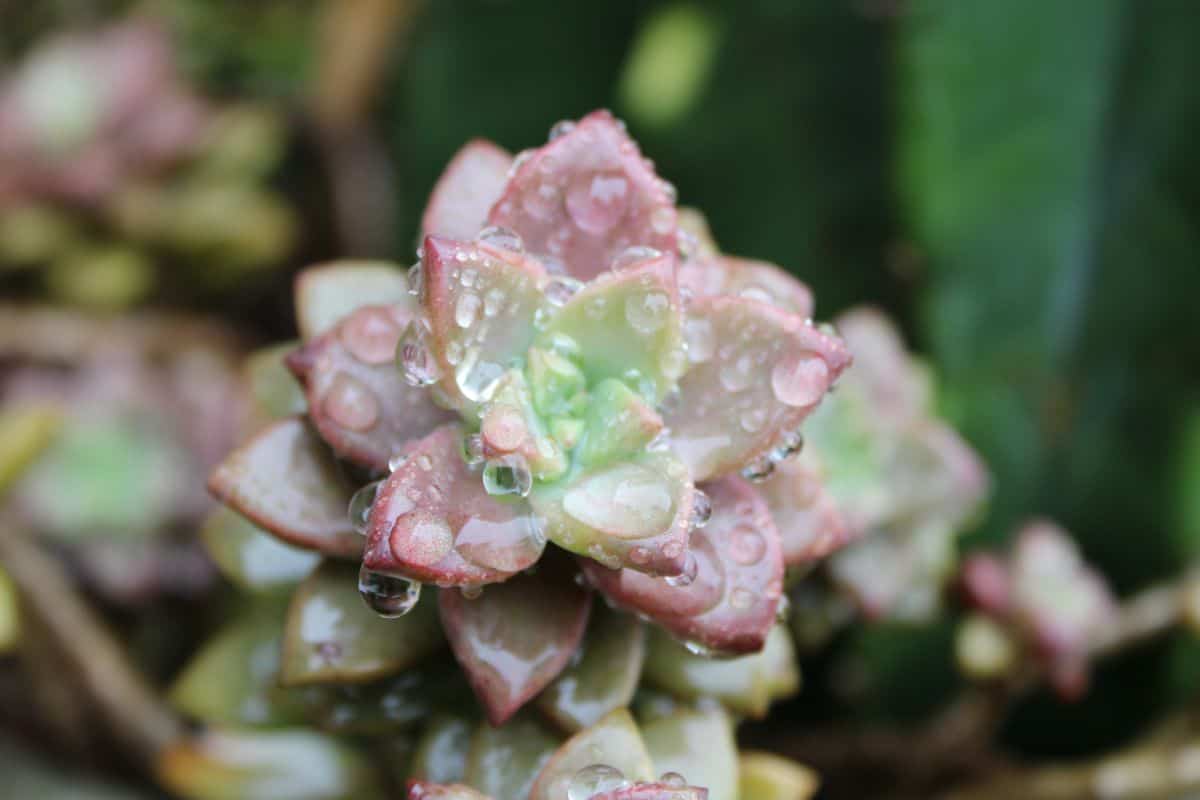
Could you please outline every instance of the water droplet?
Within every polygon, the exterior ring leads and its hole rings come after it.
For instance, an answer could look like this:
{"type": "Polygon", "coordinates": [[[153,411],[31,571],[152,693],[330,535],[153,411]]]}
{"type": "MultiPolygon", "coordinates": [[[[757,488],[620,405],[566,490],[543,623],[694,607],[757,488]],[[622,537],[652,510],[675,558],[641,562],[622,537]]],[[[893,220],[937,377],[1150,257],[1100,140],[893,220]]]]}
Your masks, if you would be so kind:
{"type": "Polygon", "coordinates": [[[802,451],[804,444],[804,438],[799,430],[785,431],[780,437],[777,444],[771,452],[771,457],[773,461],[780,462],[797,455],[802,451]]]}
{"type": "Polygon", "coordinates": [[[455,321],[459,328],[468,328],[476,321],[483,304],[481,298],[473,292],[465,292],[459,296],[455,306],[455,321]]]}
{"type": "Polygon", "coordinates": [[[682,774],[675,772],[666,772],[661,775],[659,779],[660,783],[669,788],[683,788],[687,786],[687,782],[682,774]]]}
{"type": "Polygon", "coordinates": [[[672,205],[676,204],[678,200],[678,194],[677,189],[674,184],[666,180],[662,180],[660,186],[668,203],[672,205]]]}
{"type": "Polygon", "coordinates": [[[708,523],[711,518],[713,510],[710,497],[703,490],[695,489],[693,496],[693,505],[691,521],[692,530],[704,527],[708,523]]]}
{"type": "Polygon", "coordinates": [[[619,223],[627,208],[629,191],[628,181],[623,173],[618,171],[582,173],[573,178],[567,189],[565,202],[568,213],[576,226],[587,233],[598,236],[608,233],[619,223]]]}
{"type": "Polygon", "coordinates": [[[560,120],[550,128],[548,136],[548,141],[553,141],[569,133],[575,129],[576,123],[571,120],[560,120]]]}
{"type": "Polygon", "coordinates": [[[688,358],[693,363],[698,364],[706,362],[712,358],[715,348],[715,335],[713,326],[710,320],[700,317],[691,317],[686,320],[684,326],[684,336],[687,347],[688,358]]]}
{"type": "Polygon", "coordinates": [[[657,207],[650,215],[650,224],[652,229],[657,233],[663,235],[670,233],[676,222],[676,214],[674,208],[670,205],[657,207]]]}
{"type": "Polygon", "coordinates": [[[420,258],[424,252],[419,250],[419,260],[410,267],[407,276],[408,293],[415,296],[420,296],[422,292],[424,281],[424,271],[423,262],[420,258]]]}
{"type": "Polygon", "coordinates": [[[479,598],[483,592],[483,586],[480,584],[467,584],[460,587],[460,592],[463,597],[468,600],[474,600],[479,598]]]}
{"type": "Polygon", "coordinates": [[[685,556],[683,568],[679,575],[671,576],[667,576],[663,579],[667,584],[673,587],[683,587],[690,586],[695,580],[697,576],[699,568],[698,562],[694,555],[689,551],[685,556]]]}
{"type": "Polygon", "coordinates": [[[619,769],[606,764],[593,764],[580,770],[572,777],[568,787],[567,800],[590,800],[593,796],[628,787],[630,783],[619,769]]]}
{"type": "Polygon", "coordinates": [[[397,346],[396,354],[398,365],[406,381],[412,386],[427,386],[436,382],[440,376],[440,370],[428,346],[430,333],[427,325],[423,319],[413,319],[407,327],[397,346]]]}
{"type": "Polygon", "coordinates": [[[504,291],[498,287],[492,287],[485,293],[483,309],[486,317],[491,318],[496,316],[502,308],[506,299],[504,291]]]}
{"type": "Polygon", "coordinates": [[[775,462],[768,456],[760,456],[752,461],[744,467],[741,473],[744,478],[755,483],[760,483],[768,479],[775,472],[775,462]]]}
{"type": "Polygon", "coordinates": [[[819,401],[829,383],[829,371],[824,359],[813,353],[808,352],[795,355],[785,356],[776,363],[771,373],[771,386],[776,399],[789,406],[798,407],[809,406],[819,401]]]}
{"type": "Polygon", "coordinates": [[[730,594],[729,600],[730,604],[734,609],[741,610],[747,610],[754,604],[754,593],[750,590],[744,587],[736,587],[730,594]]]}
{"type": "Polygon", "coordinates": [[[753,360],[749,354],[743,354],[737,358],[723,363],[719,371],[719,379],[723,387],[730,392],[739,392],[744,390],[751,384],[753,375],[753,360]]]}
{"type": "Polygon", "coordinates": [[[749,409],[743,413],[740,419],[740,425],[747,433],[755,433],[761,430],[765,424],[768,413],[766,408],[760,406],[749,409]]]}
{"type": "Polygon", "coordinates": [[[646,246],[631,246],[623,250],[612,259],[610,267],[613,271],[618,272],[645,261],[661,256],[661,252],[654,248],[646,246]]]}
{"type": "Polygon", "coordinates": [[[407,462],[408,456],[405,454],[397,454],[389,459],[388,466],[389,471],[393,472],[400,468],[403,464],[407,462]]]}
{"type": "Polygon", "coordinates": [[[366,605],[382,617],[389,618],[397,618],[410,612],[419,602],[422,584],[405,578],[371,571],[364,565],[360,570],[358,583],[360,593],[366,605]]]}
{"type": "Polygon", "coordinates": [[[374,392],[361,381],[344,372],[338,372],[322,397],[321,404],[326,414],[338,425],[349,430],[360,432],[368,430],[376,424],[380,415],[379,401],[374,392]]]}
{"type": "Polygon", "coordinates": [[[774,303],[774,297],[767,289],[757,284],[752,284],[742,288],[739,292],[739,296],[760,302],[770,304],[774,303]]]}
{"type": "Polygon", "coordinates": [[[533,477],[525,458],[517,454],[509,454],[501,458],[489,460],[483,471],[483,483],[486,493],[494,496],[517,495],[523,497],[528,495],[532,487],[533,477]]]}
{"type": "Polygon", "coordinates": [[[393,357],[397,339],[400,333],[396,319],[384,308],[364,308],[350,316],[340,327],[339,339],[355,359],[367,364],[377,365],[386,363],[393,357]]]}
{"type": "Polygon", "coordinates": [[[420,469],[427,472],[432,469],[433,463],[429,455],[422,453],[417,457],[417,464],[420,469]]]}
{"type": "Polygon", "coordinates": [[[677,232],[677,250],[680,261],[686,261],[692,258],[697,252],[699,245],[697,238],[690,232],[682,229],[677,232]]]}
{"type": "Polygon", "coordinates": [[[777,622],[781,623],[785,623],[789,620],[791,608],[791,601],[787,595],[781,595],[778,602],[775,615],[777,622]]]}
{"type": "Polygon", "coordinates": [[[557,276],[548,281],[543,291],[547,300],[552,306],[561,307],[583,286],[583,282],[567,276],[557,276]]]}
{"type": "Polygon", "coordinates": [[[682,642],[685,649],[690,653],[694,655],[706,658],[710,658],[714,656],[714,651],[709,647],[697,641],[691,640],[687,640],[682,642]]]}
{"type": "Polygon", "coordinates": [[[484,451],[484,445],[482,435],[477,433],[473,433],[465,436],[463,442],[463,451],[464,459],[468,465],[473,467],[477,466],[483,462],[485,458],[484,451]]]}
{"type": "Polygon", "coordinates": [[[601,295],[588,300],[584,310],[590,318],[598,320],[604,317],[607,311],[607,299],[601,295]]]}
{"type": "Polygon", "coordinates": [[[475,239],[482,244],[486,244],[497,248],[519,253],[524,251],[524,245],[520,236],[512,230],[499,226],[489,226],[482,229],[475,239]]]}
{"type": "Polygon", "coordinates": [[[536,151],[534,148],[528,148],[518,153],[510,166],[508,173],[509,179],[513,178],[525,163],[529,161],[533,156],[536,151]]]}
{"type": "Polygon", "coordinates": [[[730,557],[739,564],[750,566],[759,562],[765,554],[766,546],[766,541],[760,532],[754,528],[747,525],[741,525],[735,529],[731,535],[729,546],[730,557]]]}
{"type": "Polygon", "coordinates": [[[454,535],[445,521],[437,516],[416,521],[409,532],[405,548],[407,558],[416,563],[426,566],[437,564],[449,554],[454,544],[454,535]]]}
{"type": "Polygon", "coordinates": [[[461,363],[465,351],[461,342],[457,340],[446,341],[445,352],[447,362],[453,366],[461,363]]]}
{"type": "Polygon", "coordinates": [[[350,522],[354,529],[361,534],[365,534],[368,526],[370,511],[375,501],[381,481],[375,481],[359,488],[352,496],[348,505],[348,514],[350,522]]]}
{"type": "Polygon", "coordinates": [[[473,402],[480,402],[489,400],[496,390],[505,371],[501,364],[480,359],[481,353],[477,350],[471,350],[455,373],[456,383],[463,395],[473,402]]]}
{"type": "Polygon", "coordinates": [[[643,335],[647,335],[659,329],[666,323],[670,309],[670,299],[664,292],[651,292],[646,294],[629,296],[625,303],[625,314],[627,322],[637,331],[643,335]]]}

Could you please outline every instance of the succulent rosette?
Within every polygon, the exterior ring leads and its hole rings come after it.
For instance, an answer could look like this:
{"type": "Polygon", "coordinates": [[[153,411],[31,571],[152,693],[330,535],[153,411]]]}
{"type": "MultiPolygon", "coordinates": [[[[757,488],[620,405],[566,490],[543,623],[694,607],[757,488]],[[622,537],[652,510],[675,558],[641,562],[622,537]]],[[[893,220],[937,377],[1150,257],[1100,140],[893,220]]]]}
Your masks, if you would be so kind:
{"type": "Polygon", "coordinates": [[[1087,690],[1090,661],[1098,644],[1117,617],[1117,601],[1102,575],[1084,560],[1077,545],[1065,530],[1049,520],[1032,520],[1018,532],[1008,555],[978,552],[965,559],[959,576],[962,587],[975,612],[964,622],[959,635],[959,660],[968,672],[978,677],[993,678],[1002,676],[1018,664],[1017,650],[1025,650],[1045,671],[1050,682],[1061,696],[1074,699],[1087,690]]]}
{"type": "MultiPolygon", "coordinates": [[[[469,142],[449,164],[426,209],[418,262],[407,272],[387,263],[338,263],[309,269],[295,283],[300,345],[274,348],[257,359],[263,427],[212,474],[209,488],[230,507],[211,522],[206,537],[235,582],[252,589],[299,584],[282,616],[284,631],[252,626],[233,631],[224,647],[203,652],[174,693],[180,706],[211,721],[237,726],[257,721],[240,710],[249,692],[263,722],[313,721],[330,731],[422,727],[410,797],[579,798],[736,798],[740,777],[731,721],[764,714],[773,699],[796,690],[798,674],[787,630],[779,625],[786,565],[811,563],[841,542],[806,547],[786,525],[799,519],[806,499],[764,493],[758,482],[799,450],[799,428],[850,364],[849,351],[831,330],[812,324],[810,291],[777,266],[723,257],[700,249],[692,212],[680,219],[673,192],[609,112],[555,125],[548,144],[514,157],[488,142],[469,142]],[[275,654],[256,675],[283,683],[288,704],[254,681],[214,705],[201,677],[260,646],[275,654]],[[278,571],[237,554],[265,546],[263,531],[277,536],[278,571]],[[466,679],[487,721],[467,736],[474,709],[453,686],[466,679]],[[427,749],[461,751],[466,766],[431,766],[427,749]],[[667,694],[644,689],[637,723],[627,710],[641,679],[667,694]],[[462,670],[436,667],[444,643],[462,670]],[[495,760],[515,749],[515,765],[503,770],[495,760]]],[[[753,785],[809,785],[793,768],[756,755],[743,771],[753,785]]]]}

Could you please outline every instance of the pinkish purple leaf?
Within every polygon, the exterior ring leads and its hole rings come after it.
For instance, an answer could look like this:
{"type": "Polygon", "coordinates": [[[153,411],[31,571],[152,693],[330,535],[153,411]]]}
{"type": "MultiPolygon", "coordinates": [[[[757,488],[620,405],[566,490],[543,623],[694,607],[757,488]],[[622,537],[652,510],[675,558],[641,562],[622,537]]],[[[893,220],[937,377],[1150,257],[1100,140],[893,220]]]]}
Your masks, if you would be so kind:
{"type": "Polygon", "coordinates": [[[670,188],[655,175],[652,165],[641,154],[620,123],[608,111],[597,111],[583,118],[570,131],[518,159],[516,171],[488,216],[488,223],[510,229],[520,235],[529,251],[564,265],[568,275],[588,281],[608,268],[616,257],[631,246],[651,247],[665,253],[676,251],[676,214],[670,188]]]}
{"type": "MultiPolygon", "coordinates": [[[[716,652],[741,653],[760,651],[771,628],[782,593],[784,567],[778,534],[764,500],[752,486],[740,478],[730,477],[703,485],[712,503],[712,515],[707,525],[691,533],[690,555],[696,568],[690,584],[679,585],[627,569],[611,570],[598,563],[580,560],[590,583],[619,605],[646,615],[677,637],[716,652]]],[[[690,564],[685,575],[693,575],[690,564]]]]}
{"type": "Polygon", "coordinates": [[[386,470],[389,460],[409,441],[423,436],[437,426],[453,419],[453,414],[434,405],[428,391],[408,384],[394,364],[395,347],[412,315],[404,305],[381,306],[362,306],[288,357],[288,365],[305,386],[311,420],[323,438],[342,457],[377,471],[386,470]]]}
{"type": "Polygon", "coordinates": [[[621,708],[608,714],[594,725],[577,733],[561,745],[544,767],[534,784],[528,800],[562,800],[568,796],[568,789],[580,771],[599,764],[618,770],[626,779],[633,781],[651,780],[653,773],[653,765],[637,725],[627,709],[621,708]]]}
{"type": "Polygon", "coordinates": [[[539,344],[553,350],[554,342],[565,337],[578,345],[578,362],[592,387],[607,378],[621,379],[652,401],[662,398],[687,366],[683,349],[681,305],[674,274],[675,260],[673,253],[638,259],[620,270],[601,275],[572,296],[550,321],[539,338],[539,344]]]}
{"type": "Polygon", "coordinates": [[[294,286],[294,298],[297,322],[302,339],[307,341],[334,327],[342,319],[360,306],[369,305],[398,305],[410,309],[415,305],[408,293],[406,274],[398,265],[387,262],[361,261],[339,261],[307,268],[297,275],[294,286]]]}
{"type": "Polygon", "coordinates": [[[590,800],[708,800],[708,790],[704,788],[662,783],[637,783],[630,786],[591,796],[590,800]]]}
{"type": "Polygon", "coordinates": [[[915,421],[927,414],[931,403],[932,388],[928,373],[909,353],[898,329],[882,311],[872,307],[860,307],[841,314],[835,321],[839,334],[855,358],[854,379],[856,386],[861,386],[873,413],[893,424],[903,424],[915,421]]]}
{"type": "Polygon", "coordinates": [[[477,139],[467,143],[456,153],[439,178],[431,194],[422,219],[422,234],[461,239],[472,239],[485,224],[489,210],[504,189],[513,159],[509,153],[490,141],[477,139]]]}
{"type": "Polygon", "coordinates": [[[410,780],[407,785],[406,800],[492,800],[489,796],[482,794],[463,784],[438,784],[416,780],[410,780]]]}
{"type": "Polygon", "coordinates": [[[514,360],[523,358],[535,335],[534,318],[544,301],[541,288],[546,276],[539,263],[517,252],[481,242],[465,242],[430,236],[424,241],[423,274],[423,306],[428,318],[430,347],[441,373],[440,387],[462,407],[488,399],[514,360]]]}
{"type": "Polygon", "coordinates": [[[470,470],[462,455],[462,430],[456,425],[445,425],[402,450],[404,460],[381,485],[369,516],[364,564],[370,571],[402,575],[414,580],[448,586],[496,583],[536,563],[542,552],[545,540],[525,503],[502,503],[486,493],[479,475],[470,470]]]}
{"type": "Polygon", "coordinates": [[[838,338],[820,332],[803,318],[750,298],[721,296],[696,299],[690,308],[685,330],[690,368],[680,381],[681,400],[666,416],[676,452],[690,465],[697,480],[704,480],[740,468],[778,446],[781,438],[794,432],[850,363],[850,355],[838,338]]]}
{"type": "Polygon", "coordinates": [[[324,443],[300,418],[288,418],[271,424],[233,453],[213,471],[208,482],[209,490],[215,497],[241,513],[260,527],[295,545],[336,557],[357,558],[362,550],[362,539],[351,526],[347,510],[352,491],[324,443]]]}
{"type": "Polygon", "coordinates": [[[547,568],[534,573],[521,574],[504,583],[487,587],[481,597],[468,599],[462,592],[448,589],[438,593],[442,623],[454,654],[464,670],[492,725],[501,725],[557,677],[566,666],[578,647],[585,631],[591,604],[591,595],[576,584],[568,570],[547,568]]]}
{"type": "Polygon", "coordinates": [[[624,566],[650,574],[678,575],[684,567],[690,524],[694,514],[695,490],[686,467],[669,453],[647,452],[631,460],[607,466],[555,484],[535,486],[530,500],[539,517],[544,520],[546,536],[558,546],[615,568],[624,566]]]}
{"type": "Polygon", "coordinates": [[[742,296],[768,303],[804,318],[811,318],[814,312],[814,301],[811,289],[782,268],[769,262],[715,254],[694,256],[680,265],[679,284],[695,297],[718,295],[742,296]]]}
{"type": "Polygon", "coordinates": [[[785,564],[790,567],[813,563],[840,549],[853,539],[856,531],[848,525],[819,473],[813,467],[801,460],[789,459],[779,463],[774,475],[759,487],[769,507],[771,516],[779,531],[785,564]]]}

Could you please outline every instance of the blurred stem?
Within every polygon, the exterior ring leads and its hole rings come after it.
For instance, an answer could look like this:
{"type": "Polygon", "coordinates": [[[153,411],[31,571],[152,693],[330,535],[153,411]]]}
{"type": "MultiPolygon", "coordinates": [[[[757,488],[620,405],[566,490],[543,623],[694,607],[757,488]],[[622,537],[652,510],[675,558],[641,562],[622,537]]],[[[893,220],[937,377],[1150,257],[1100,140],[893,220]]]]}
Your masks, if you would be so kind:
{"type": "Polygon", "coordinates": [[[86,699],[94,703],[122,750],[131,754],[147,774],[153,774],[158,754],[185,734],[183,724],[162,702],[131,665],[119,643],[75,589],[72,581],[59,564],[45,554],[25,533],[6,521],[0,520],[0,561],[19,591],[23,613],[45,636],[65,663],[40,666],[53,669],[64,681],[69,676],[78,682],[86,699]]]}
{"type": "Polygon", "coordinates": [[[402,49],[405,34],[421,7],[419,0],[326,0],[319,32],[317,64],[310,99],[311,109],[329,168],[337,226],[346,255],[363,256],[393,255],[396,200],[394,173],[386,149],[372,132],[368,118],[389,63],[402,49]]]}

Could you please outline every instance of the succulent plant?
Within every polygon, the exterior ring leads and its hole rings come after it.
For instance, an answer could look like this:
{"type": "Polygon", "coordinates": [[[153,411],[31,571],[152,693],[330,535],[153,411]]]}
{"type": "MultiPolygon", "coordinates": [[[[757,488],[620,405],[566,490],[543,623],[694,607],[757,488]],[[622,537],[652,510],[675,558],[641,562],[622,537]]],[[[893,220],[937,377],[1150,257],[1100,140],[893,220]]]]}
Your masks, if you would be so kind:
{"type": "Polygon", "coordinates": [[[133,18],[95,31],[59,35],[44,42],[0,86],[0,270],[15,274],[39,266],[46,289],[57,298],[91,306],[124,307],[141,299],[170,277],[155,275],[156,260],[189,267],[194,287],[218,288],[250,269],[273,265],[289,252],[295,234],[291,211],[262,181],[282,155],[284,132],[278,113],[260,106],[218,105],[201,98],[178,68],[174,44],[163,26],[148,18],[133,18]]]}
{"type": "MultiPolygon", "coordinates": [[[[255,359],[260,408],[271,420],[211,474],[210,489],[229,506],[210,521],[205,538],[232,579],[260,595],[246,619],[203,650],[172,692],[178,706],[227,729],[314,724],[328,732],[397,735],[418,729],[409,796],[521,798],[738,798],[733,718],[764,715],[771,701],[798,688],[798,673],[787,629],[779,626],[785,566],[815,563],[842,541],[809,542],[801,511],[808,499],[762,489],[770,467],[798,453],[801,425],[851,361],[833,330],[812,324],[810,290],[778,267],[719,255],[702,241],[698,214],[676,210],[675,193],[608,112],[555,125],[548,144],[513,157],[489,142],[471,141],[451,162],[429,201],[418,261],[407,273],[388,263],[342,262],[308,269],[295,282],[300,346],[272,348],[255,359]],[[286,609],[265,590],[297,583],[286,609]],[[460,669],[447,670],[438,654],[446,642],[460,669]],[[208,680],[217,674],[242,674],[235,685],[208,680]],[[462,694],[472,688],[486,723],[462,694]],[[285,543],[267,545],[264,530],[285,543]]],[[[803,769],[761,754],[747,757],[745,775],[753,786],[812,786],[803,769]]],[[[201,797],[186,766],[202,755],[176,758],[170,784],[201,797]]]]}
{"type": "Polygon", "coordinates": [[[1098,642],[1116,618],[1117,603],[1103,576],[1084,561],[1077,545],[1061,527],[1047,520],[1032,520],[1017,533],[1007,558],[983,551],[970,555],[961,567],[960,582],[976,612],[965,620],[959,632],[959,662],[972,676],[995,679],[1011,672],[1018,664],[1017,653],[1023,650],[1045,671],[1051,684],[1064,698],[1076,698],[1087,690],[1089,663],[1098,642]]]}

